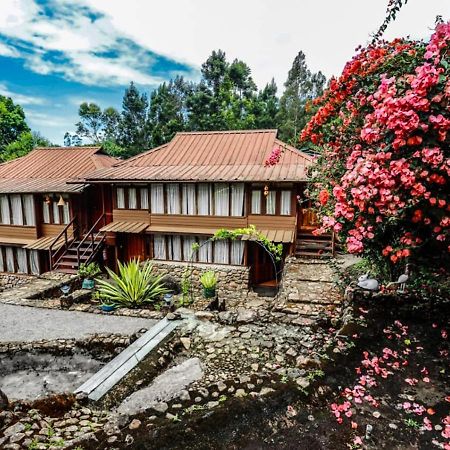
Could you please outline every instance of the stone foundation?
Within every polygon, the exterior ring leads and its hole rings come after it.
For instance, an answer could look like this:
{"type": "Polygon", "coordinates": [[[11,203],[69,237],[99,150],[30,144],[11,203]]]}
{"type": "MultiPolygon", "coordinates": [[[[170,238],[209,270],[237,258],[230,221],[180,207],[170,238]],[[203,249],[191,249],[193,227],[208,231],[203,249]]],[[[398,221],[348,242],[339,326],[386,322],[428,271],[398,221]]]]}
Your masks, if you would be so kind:
{"type": "Polygon", "coordinates": [[[232,307],[245,297],[246,297],[249,289],[249,267],[244,266],[205,264],[200,263],[190,264],[186,262],[162,261],[152,261],[154,272],[161,275],[168,275],[181,285],[183,274],[192,267],[192,275],[190,278],[195,296],[201,295],[201,285],[199,279],[204,271],[212,270],[217,274],[218,282],[216,291],[220,299],[227,301],[227,306],[232,307]]]}
{"type": "Polygon", "coordinates": [[[26,284],[36,277],[31,275],[22,274],[4,273],[0,273],[0,292],[4,290],[13,288],[21,285],[26,284]]]}

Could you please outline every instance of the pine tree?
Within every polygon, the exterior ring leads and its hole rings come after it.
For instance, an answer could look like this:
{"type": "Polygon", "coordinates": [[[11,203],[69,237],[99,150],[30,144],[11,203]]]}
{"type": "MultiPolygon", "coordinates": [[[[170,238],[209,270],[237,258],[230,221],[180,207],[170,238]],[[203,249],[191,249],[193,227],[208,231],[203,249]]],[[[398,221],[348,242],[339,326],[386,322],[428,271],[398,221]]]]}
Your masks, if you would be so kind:
{"type": "Polygon", "coordinates": [[[132,81],[129,87],[125,91],[122,104],[122,109],[121,118],[119,126],[119,145],[125,149],[128,156],[134,155],[150,148],[151,144],[151,140],[150,129],[148,121],[148,99],[145,93],[141,94],[132,81]]]}
{"type": "Polygon", "coordinates": [[[309,116],[305,108],[308,101],[311,100],[317,96],[321,95],[325,81],[324,75],[320,72],[316,74],[311,73],[307,66],[304,53],[300,51],[294,60],[292,67],[289,71],[287,80],[285,83],[285,90],[280,100],[280,107],[277,119],[279,131],[279,138],[293,145],[298,145],[298,136],[300,132],[307,123],[309,116]]]}

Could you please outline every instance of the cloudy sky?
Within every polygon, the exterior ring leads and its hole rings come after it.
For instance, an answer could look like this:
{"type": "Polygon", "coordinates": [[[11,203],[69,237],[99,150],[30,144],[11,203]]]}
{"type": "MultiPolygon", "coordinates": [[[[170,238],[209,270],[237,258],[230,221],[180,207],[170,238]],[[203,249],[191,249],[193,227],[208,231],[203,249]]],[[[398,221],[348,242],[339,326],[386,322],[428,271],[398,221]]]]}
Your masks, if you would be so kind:
{"type": "MultiPolygon", "coordinates": [[[[365,44],[384,18],[387,0],[232,0],[222,1],[200,0],[0,0],[0,94],[10,96],[24,107],[30,126],[57,143],[61,143],[65,131],[73,131],[79,103],[92,100],[103,106],[120,106],[124,89],[132,80],[148,93],[163,81],[179,73],[190,79],[198,79],[200,65],[214,49],[224,49],[229,59],[239,58],[250,65],[255,80],[260,88],[273,77],[281,89],[293,59],[299,50],[304,50],[310,68],[323,71],[327,76],[338,75],[358,44],[365,44]]],[[[449,18],[450,0],[410,0],[387,31],[386,38],[409,35],[415,38],[428,38],[437,15],[449,18]]]]}

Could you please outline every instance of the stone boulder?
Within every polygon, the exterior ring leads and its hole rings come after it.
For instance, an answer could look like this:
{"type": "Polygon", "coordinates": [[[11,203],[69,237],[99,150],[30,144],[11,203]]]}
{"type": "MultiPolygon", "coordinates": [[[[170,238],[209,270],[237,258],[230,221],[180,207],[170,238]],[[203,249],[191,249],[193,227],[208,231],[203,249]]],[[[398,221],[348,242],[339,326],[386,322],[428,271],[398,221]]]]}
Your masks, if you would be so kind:
{"type": "Polygon", "coordinates": [[[5,393],[0,389],[0,410],[4,410],[8,409],[9,405],[9,402],[7,397],[5,393]]]}

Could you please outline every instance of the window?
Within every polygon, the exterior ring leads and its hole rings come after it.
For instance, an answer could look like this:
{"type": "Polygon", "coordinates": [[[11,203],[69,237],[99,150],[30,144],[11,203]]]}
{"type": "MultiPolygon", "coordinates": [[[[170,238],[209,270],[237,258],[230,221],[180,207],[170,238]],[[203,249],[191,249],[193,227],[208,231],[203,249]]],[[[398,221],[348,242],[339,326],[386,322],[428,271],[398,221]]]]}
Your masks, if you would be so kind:
{"type": "Polygon", "coordinates": [[[0,223],[9,225],[30,226],[35,226],[35,217],[34,198],[32,194],[15,194],[11,195],[0,195],[0,223]]]}
{"type": "Polygon", "coordinates": [[[280,202],[280,214],[283,215],[291,215],[291,191],[281,191],[280,202]]]}
{"type": "Polygon", "coordinates": [[[231,184],[231,216],[244,216],[244,186],[243,182],[238,184],[231,184]]]}
{"type": "Polygon", "coordinates": [[[61,224],[68,225],[71,219],[70,215],[69,196],[57,194],[53,196],[47,196],[43,199],[42,204],[42,212],[43,222],[46,224],[61,224]],[[58,205],[62,196],[64,203],[63,205],[58,205]]]}
{"type": "Polygon", "coordinates": [[[196,194],[196,188],[195,184],[182,184],[182,214],[191,215],[195,215],[197,211],[196,212],[197,207],[196,194]]]}
{"type": "Polygon", "coordinates": [[[137,201],[137,195],[136,188],[130,188],[132,187],[128,188],[128,209],[136,209],[138,208],[137,201]]]}
{"type": "Polygon", "coordinates": [[[239,240],[233,241],[220,240],[212,242],[205,237],[201,237],[190,235],[154,235],[153,240],[153,258],[160,260],[189,261],[205,263],[228,264],[243,265],[245,243],[239,240]],[[192,252],[192,245],[197,242],[200,247],[197,251],[192,252]]]}
{"type": "Polygon", "coordinates": [[[125,207],[125,189],[121,187],[119,187],[116,189],[117,197],[117,208],[122,209],[126,208],[125,207]]]}
{"type": "Polygon", "coordinates": [[[206,183],[202,183],[198,185],[198,215],[212,215],[212,201],[211,194],[212,186],[206,183]]]}
{"type": "Polygon", "coordinates": [[[269,191],[267,196],[266,197],[266,214],[271,215],[275,215],[276,213],[276,191],[269,191]]]}
{"type": "Polygon", "coordinates": [[[169,183],[166,185],[167,203],[167,214],[180,214],[181,210],[180,203],[180,195],[179,184],[175,183],[169,183]]]}
{"type": "Polygon", "coordinates": [[[148,188],[146,187],[141,187],[140,190],[140,205],[142,210],[148,210],[149,208],[149,201],[148,188]]]}
{"type": "Polygon", "coordinates": [[[25,249],[20,247],[4,246],[0,246],[0,272],[22,273],[38,275],[40,272],[38,251],[25,249]]]}
{"type": "Polygon", "coordinates": [[[229,185],[225,183],[214,183],[214,210],[216,216],[229,216],[229,185]]]}
{"type": "Polygon", "coordinates": [[[254,214],[261,214],[261,191],[259,190],[252,190],[251,195],[251,213],[254,214]]]}
{"type": "Polygon", "coordinates": [[[152,184],[151,187],[151,213],[162,214],[164,214],[164,188],[163,184],[157,183],[159,184],[152,184]]]}

